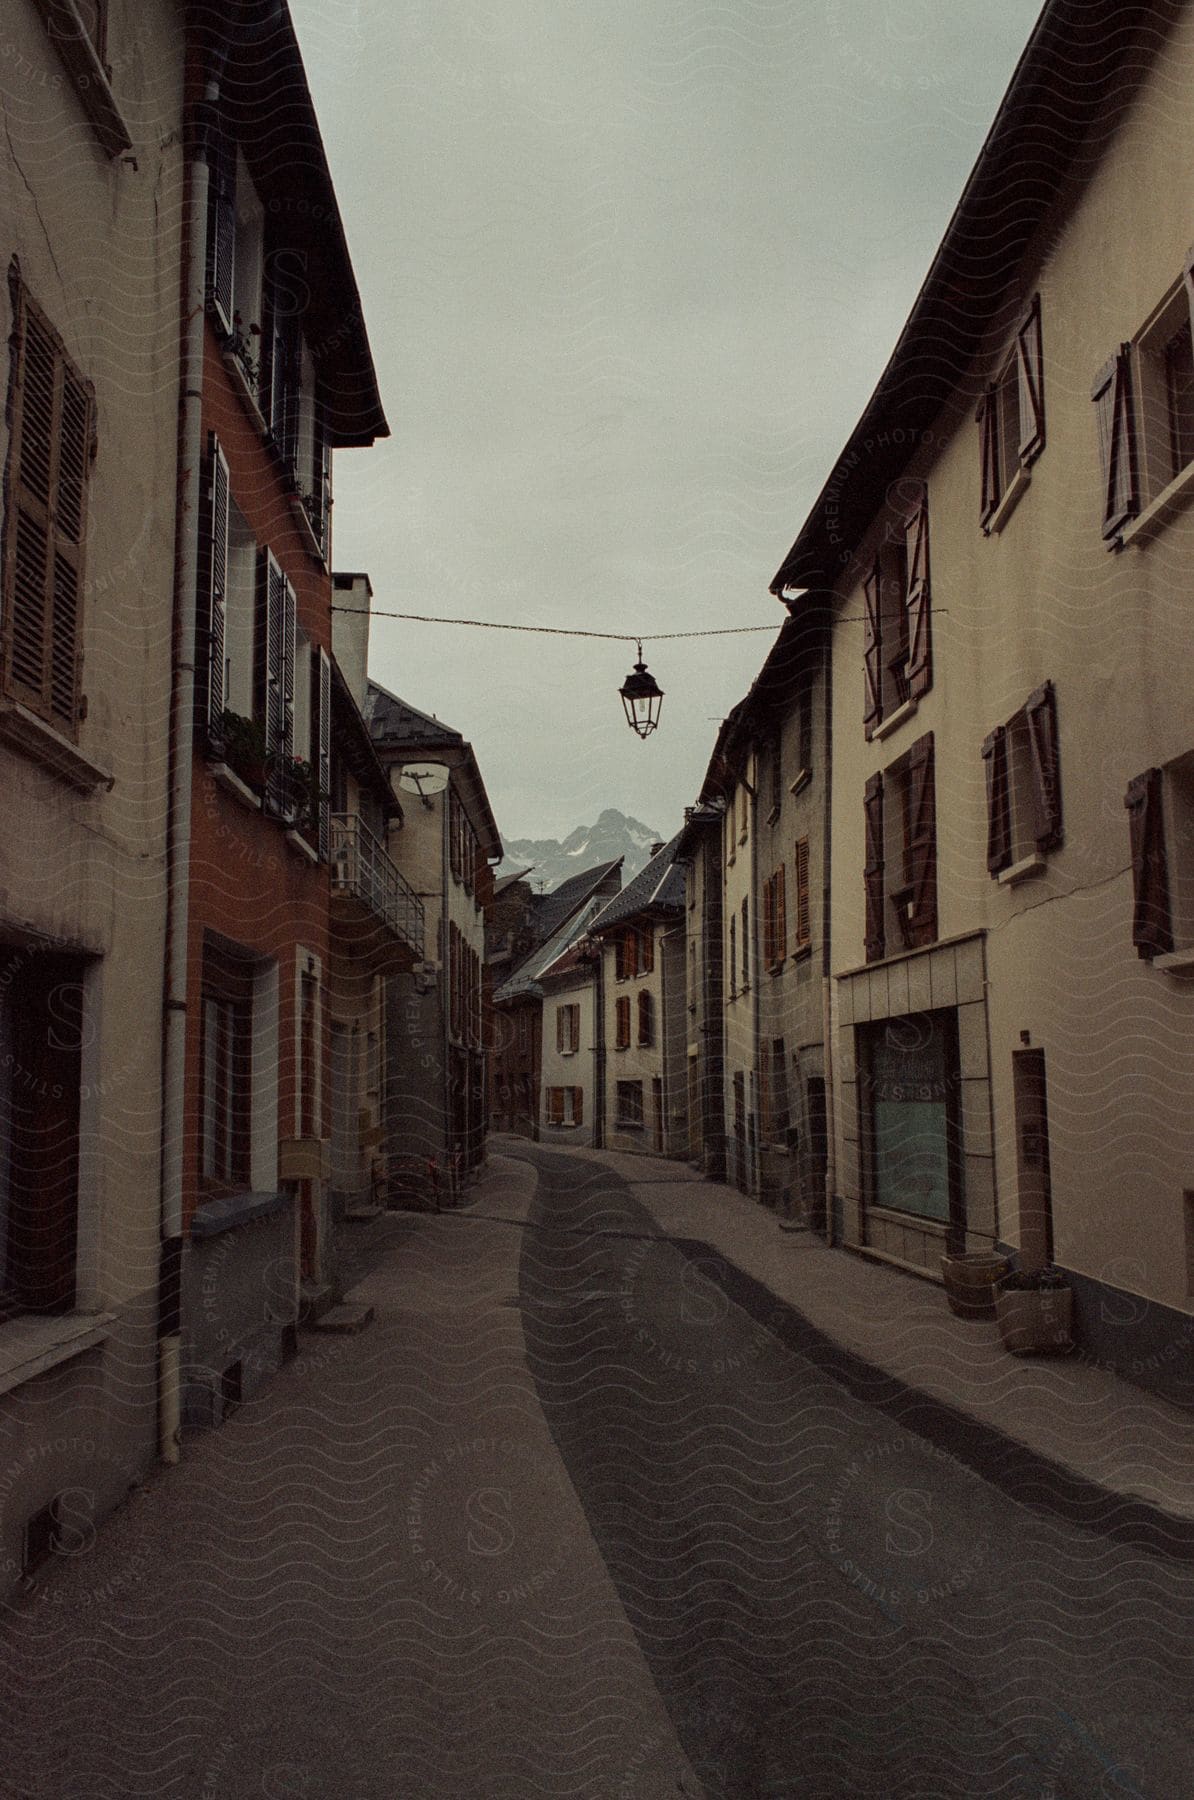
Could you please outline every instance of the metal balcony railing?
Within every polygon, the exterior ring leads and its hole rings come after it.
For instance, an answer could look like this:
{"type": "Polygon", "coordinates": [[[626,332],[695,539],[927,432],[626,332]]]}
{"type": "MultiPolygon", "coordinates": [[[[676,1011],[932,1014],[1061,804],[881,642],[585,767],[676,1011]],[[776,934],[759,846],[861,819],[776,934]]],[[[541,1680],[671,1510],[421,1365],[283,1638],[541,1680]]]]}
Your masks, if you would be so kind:
{"type": "Polygon", "coordinates": [[[424,947],[424,910],[421,900],[400,873],[379,840],[357,814],[332,814],[331,819],[331,868],[333,887],[349,891],[361,900],[390,929],[412,947],[418,959],[422,960],[424,947]]]}

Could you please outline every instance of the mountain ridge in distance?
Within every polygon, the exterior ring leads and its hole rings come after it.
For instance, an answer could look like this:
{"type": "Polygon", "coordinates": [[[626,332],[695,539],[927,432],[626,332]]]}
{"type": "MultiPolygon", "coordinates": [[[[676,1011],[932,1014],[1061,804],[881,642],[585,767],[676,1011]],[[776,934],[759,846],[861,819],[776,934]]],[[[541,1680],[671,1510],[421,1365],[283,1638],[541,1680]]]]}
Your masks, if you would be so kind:
{"type": "Polygon", "coordinates": [[[578,826],[563,839],[503,839],[504,858],[495,871],[497,880],[521,870],[530,870],[528,877],[535,891],[552,891],[565,880],[600,863],[623,856],[622,885],[626,885],[650,858],[652,844],[666,841],[662,833],[612,808],[604,809],[594,824],[578,826]]]}

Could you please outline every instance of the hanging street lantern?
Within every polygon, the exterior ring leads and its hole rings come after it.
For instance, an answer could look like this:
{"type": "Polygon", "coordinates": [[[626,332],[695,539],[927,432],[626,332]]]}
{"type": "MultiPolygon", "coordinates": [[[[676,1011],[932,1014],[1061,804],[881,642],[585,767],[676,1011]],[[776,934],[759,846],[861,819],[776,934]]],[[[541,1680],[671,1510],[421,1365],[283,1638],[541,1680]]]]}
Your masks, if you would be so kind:
{"type": "Polygon", "coordinates": [[[633,672],[628,675],[620,690],[628,724],[643,740],[655,730],[659,720],[663,693],[642,660],[642,643],[638,640],[638,657],[633,672]]]}

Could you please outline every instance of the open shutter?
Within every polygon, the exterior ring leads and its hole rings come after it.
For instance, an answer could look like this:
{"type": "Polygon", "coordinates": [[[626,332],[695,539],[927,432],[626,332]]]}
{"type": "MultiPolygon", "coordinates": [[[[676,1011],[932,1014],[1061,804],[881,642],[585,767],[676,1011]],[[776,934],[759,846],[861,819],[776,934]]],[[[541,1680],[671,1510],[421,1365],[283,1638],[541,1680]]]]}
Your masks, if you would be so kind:
{"type": "Polygon", "coordinates": [[[781,862],[775,877],[776,884],[774,904],[773,930],[774,936],[774,957],[776,962],[782,962],[786,954],[787,928],[786,913],[786,877],[785,866],[781,862]]]}
{"type": "Polygon", "coordinates": [[[330,562],[331,454],[331,447],[325,405],[321,398],[316,398],[313,410],[313,452],[311,478],[313,505],[310,516],[324,561],[330,562]]]}
{"type": "Polygon", "coordinates": [[[1129,819],[1134,898],[1132,940],[1141,958],[1151,959],[1154,955],[1170,953],[1174,947],[1162,802],[1164,777],[1159,769],[1153,768],[1129,782],[1125,798],[1129,819]]]}
{"type": "Polygon", "coordinates": [[[291,773],[294,754],[294,718],[296,639],[296,595],[289,580],[285,580],[282,594],[280,663],[282,679],[282,712],[280,754],[285,780],[287,810],[295,810],[297,798],[291,773]]]}
{"type": "Polygon", "coordinates": [[[883,782],[882,773],[876,773],[868,779],[865,789],[865,861],[864,870],[865,892],[865,960],[869,962],[882,958],[885,953],[884,883],[885,876],[883,782]]]}
{"type": "Polygon", "coordinates": [[[1063,835],[1056,702],[1055,691],[1052,682],[1048,682],[1033,692],[1025,705],[1034,776],[1035,840],[1038,850],[1049,851],[1061,845],[1063,835]]]}
{"type": "Polygon", "coordinates": [[[316,773],[320,797],[318,805],[318,848],[321,859],[328,860],[331,849],[331,689],[331,661],[327,652],[320,648],[317,659],[318,693],[317,697],[318,741],[318,759],[316,765],[316,773]]]}
{"type": "Polygon", "coordinates": [[[999,459],[999,443],[997,389],[993,384],[987,390],[977,409],[976,416],[980,431],[981,455],[981,499],[980,520],[985,529],[998,506],[1001,493],[999,459]]]}
{"type": "Polygon", "coordinates": [[[641,929],[639,941],[640,945],[640,955],[639,972],[644,973],[652,973],[654,966],[654,927],[649,925],[641,929]]]}
{"type": "Polygon", "coordinates": [[[864,724],[866,737],[870,739],[882,716],[881,654],[882,648],[880,567],[877,560],[864,582],[864,724]]]}
{"type": "Polygon", "coordinates": [[[235,244],[235,150],[219,125],[213,129],[208,146],[208,222],[206,256],[207,304],[223,332],[231,334],[234,327],[233,275],[235,244]]]}
{"type": "Polygon", "coordinates": [[[225,704],[224,686],[230,489],[229,466],[216,436],[211,434],[200,526],[200,577],[197,610],[197,677],[195,687],[196,729],[211,749],[220,749],[222,715],[225,704]]]}
{"type": "Polygon", "coordinates": [[[1113,539],[1139,510],[1139,500],[1134,421],[1130,345],[1124,344],[1099,373],[1092,390],[1092,398],[1096,411],[1102,480],[1102,533],[1105,539],[1113,539]]]}
{"type": "Polygon", "coordinates": [[[910,783],[909,804],[909,884],[912,890],[908,935],[911,946],[917,947],[934,942],[937,936],[936,831],[934,750],[933,733],[928,733],[913,745],[908,754],[910,783]]]}
{"type": "Polygon", "coordinates": [[[763,884],[763,940],[765,964],[770,967],[776,960],[774,948],[774,876],[763,884]]]}
{"type": "Polygon", "coordinates": [[[572,1090],[573,1100],[573,1123],[578,1126],[583,1125],[584,1108],[583,1103],[583,1089],[575,1086],[572,1090]]]}
{"type": "Polygon", "coordinates": [[[929,539],[927,489],[922,489],[918,504],[907,520],[905,530],[907,578],[906,605],[909,651],[907,669],[908,694],[912,700],[923,695],[932,684],[931,653],[929,539]]]}
{"type": "Polygon", "coordinates": [[[1012,863],[1009,766],[1006,728],[1000,725],[983,740],[982,751],[984,762],[987,808],[987,869],[993,877],[1012,863]]]}
{"type": "Polygon", "coordinates": [[[267,798],[274,811],[280,811],[285,790],[281,756],[284,737],[284,672],[282,666],[286,582],[278,563],[267,549],[259,555],[256,659],[258,712],[263,722],[268,771],[267,798]]]}
{"type": "Polygon", "coordinates": [[[1020,434],[1018,450],[1022,466],[1027,467],[1038,457],[1045,445],[1045,420],[1040,297],[1037,293],[1019,324],[1016,335],[1020,434]]]}
{"type": "Polygon", "coordinates": [[[811,906],[809,860],[809,841],[806,837],[795,842],[793,860],[795,895],[795,945],[799,950],[811,941],[811,906]]]}
{"type": "Polygon", "coordinates": [[[565,1019],[566,1009],[562,1007],[556,1007],[556,1047],[557,1053],[565,1052],[567,1046],[565,1040],[565,1019]]]}

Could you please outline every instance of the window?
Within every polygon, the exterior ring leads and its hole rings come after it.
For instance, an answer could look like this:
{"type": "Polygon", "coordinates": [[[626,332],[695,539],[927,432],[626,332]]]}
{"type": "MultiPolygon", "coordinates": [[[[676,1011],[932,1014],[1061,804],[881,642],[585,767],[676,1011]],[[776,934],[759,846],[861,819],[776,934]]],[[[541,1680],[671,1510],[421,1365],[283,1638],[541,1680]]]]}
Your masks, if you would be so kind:
{"type": "Polygon", "coordinates": [[[583,1124],[583,1090],[579,1087],[549,1087],[545,1093],[546,1120],[551,1127],[574,1127],[583,1124]]]}
{"type": "Polygon", "coordinates": [[[628,930],[617,933],[614,940],[615,964],[615,977],[617,981],[624,981],[634,973],[634,942],[633,933],[628,930]]]}
{"type": "Polygon", "coordinates": [[[865,820],[865,954],[867,962],[881,959],[893,948],[913,949],[934,942],[937,933],[935,789],[933,733],[918,739],[907,754],[885,772],[875,774],[867,781],[864,798],[865,820]]]}
{"type": "Polygon", "coordinates": [[[741,905],[741,985],[744,990],[748,988],[750,983],[750,949],[749,926],[749,898],[744,898],[741,905]]]}
{"type": "Polygon", "coordinates": [[[620,1128],[641,1128],[643,1124],[643,1085],[641,1081],[617,1081],[616,1086],[616,1102],[615,1125],[620,1128]]]}
{"type": "Polygon", "coordinates": [[[637,1042],[639,1046],[649,1046],[653,1043],[654,1031],[654,1001],[650,990],[641,990],[638,996],[637,1011],[637,1042]]]}
{"type": "Polygon", "coordinates": [[[987,535],[1000,529],[1027,482],[1030,469],[1045,445],[1045,428],[1040,298],[1038,294],[1018,324],[1012,348],[980,402],[976,416],[980,431],[981,461],[981,523],[987,535]]]}
{"type": "Polygon", "coordinates": [[[769,785],[769,821],[774,822],[778,817],[781,809],[783,792],[782,781],[782,740],[777,733],[769,748],[768,755],[769,785]]]}
{"type": "Polygon", "coordinates": [[[96,448],[93,392],[65,351],[62,342],[13,271],[9,276],[13,307],[9,400],[11,427],[0,597],[0,669],[4,693],[73,740],[83,711],[80,685],[88,479],[96,448]]]}
{"type": "Polygon", "coordinates": [[[1191,331],[1191,310],[1194,305],[1194,255],[1189,253],[1182,279],[1171,288],[1133,342],[1122,344],[1097,375],[1091,394],[1096,410],[1102,484],[1102,534],[1113,549],[1129,524],[1168,490],[1194,464],[1194,342],[1191,331]]]}
{"type": "Polygon", "coordinates": [[[1031,695],[1024,708],[986,737],[983,744],[987,802],[987,868],[994,878],[1021,869],[1030,858],[1036,868],[1040,857],[1062,843],[1062,817],[1056,703],[1053,683],[1046,683],[1031,695]]]}
{"type": "Polygon", "coordinates": [[[697,1009],[697,996],[698,990],[697,979],[697,947],[695,941],[690,940],[688,948],[688,977],[687,1008],[690,1013],[695,1013],[697,1009]]]}
{"type": "Polygon", "coordinates": [[[782,966],[786,953],[787,931],[786,904],[786,869],[782,863],[763,886],[763,920],[764,962],[769,969],[777,970],[782,966]]]}
{"type": "Polygon", "coordinates": [[[624,1049],[629,1047],[631,1039],[631,1005],[628,995],[617,998],[615,1005],[615,1048],[624,1049]]]}
{"type": "Polygon", "coordinates": [[[1130,782],[1124,799],[1129,817],[1133,896],[1132,940],[1141,958],[1171,957],[1184,966],[1194,962],[1194,751],[1188,751],[1164,767],[1150,769],[1130,782]]]}
{"type": "Polygon", "coordinates": [[[729,945],[728,968],[729,998],[735,998],[737,991],[736,981],[737,973],[736,928],[736,918],[732,914],[729,920],[729,945]]]}
{"type": "Polygon", "coordinates": [[[53,1313],[71,1309],[75,1299],[82,1046],[87,1025],[83,982],[86,965],[81,958],[46,952],[0,948],[0,1318],[20,1310],[53,1313]]]}
{"type": "Polygon", "coordinates": [[[740,784],[738,792],[738,834],[740,843],[746,843],[748,834],[749,802],[748,791],[745,784],[740,784]]]}
{"type": "Polygon", "coordinates": [[[580,1004],[573,1003],[556,1007],[556,1039],[557,1051],[562,1054],[573,1054],[579,1051],[580,1013],[580,1004]]]}
{"type": "Polygon", "coordinates": [[[864,725],[868,739],[880,732],[883,722],[907,702],[916,701],[931,687],[931,612],[927,491],[923,483],[913,482],[911,495],[904,494],[900,515],[889,531],[864,582],[864,725]]]}
{"type": "Polygon", "coordinates": [[[252,1069],[252,963],[247,959],[207,946],[203,951],[202,986],[201,1106],[201,1141],[200,1174],[204,1188],[228,1191],[250,1185],[250,1116],[252,1069]]]}
{"type": "Polygon", "coordinates": [[[794,950],[797,954],[811,944],[810,840],[806,837],[796,841],[794,846],[793,869],[793,884],[795,892],[794,912],[795,916],[794,950]]]}
{"type": "Polygon", "coordinates": [[[636,934],[637,944],[637,963],[635,973],[640,974],[652,973],[654,966],[654,928],[648,925],[640,928],[636,934]]]}

